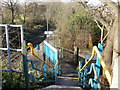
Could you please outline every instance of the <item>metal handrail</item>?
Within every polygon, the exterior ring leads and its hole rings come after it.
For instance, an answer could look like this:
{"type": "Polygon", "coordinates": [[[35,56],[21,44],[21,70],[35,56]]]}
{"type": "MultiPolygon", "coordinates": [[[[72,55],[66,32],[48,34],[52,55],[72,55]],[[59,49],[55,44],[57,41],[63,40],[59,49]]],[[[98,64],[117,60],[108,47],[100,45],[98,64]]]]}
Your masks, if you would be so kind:
{"type": "Polygon", "coordinates": [[[88,64],[93,58],[94,58],[95,52],[100,60],[102,67],[104,71],[109,84],[111,85],[111,81],[112,77],[111,77],[110,73],[107,68],[102,56],[101,55],[97,47],[98,46],[94,46],[92,50],[92,54],[90,58],[80,70],[80,73],[83,69],[84,71],[84,69],[88,64]]]}
{"type": "Polygon", "coordinates": [[[38,71],[49,74],[53,74],[45,71],[43,71],[39,69],[34,66],[34,62],[31,60],[29,59],[26,61],[31,62],[31,65],[34,70],[38,71]]]}
{"type": "Polygon", "coordinates": [[[52,68],[55,68],[49,64],[39,57],[34,53],[34,49],[32,43],[28,43],[27,46],[28,44],[27,48],[30,48],[32,54],[41,61],[47,65],[52,68]]]}
{"type": "MultiPolygon", "coordinates": [[[[23,71],[12,70],[12,72],[21,73],[23,73],[23,71]]],[[[1,69],[0,67],[0,71],[11,71],[8,69],[1,69]]]]}
{"type": "Polygon", "coordinates": [[[69,49],[59,46],[53,45],[58,48],[63,48],[65,50],[70,52],[71,53],[75,53],[75,52],[69,49]]]}

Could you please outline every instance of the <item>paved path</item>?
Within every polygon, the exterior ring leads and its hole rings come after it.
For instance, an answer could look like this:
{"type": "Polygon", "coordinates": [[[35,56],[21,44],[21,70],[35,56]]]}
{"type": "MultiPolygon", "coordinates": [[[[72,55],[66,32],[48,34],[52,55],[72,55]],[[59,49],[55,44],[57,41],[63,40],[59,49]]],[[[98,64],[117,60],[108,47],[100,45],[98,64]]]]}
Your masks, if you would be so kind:
{"type": "Polygon", "coordinates": [[[64,76],[69,77],[67,76],[72,77],[76,77],[77,75],[76,70],[76,66],[69,62],[69,60],[66,60],[59,63],[59,64],[62,68],[62,76],[64,76]]]}
{"type": "Polygon", "coordinates": [[[68,61],[70,60],[63,60],[65,61],[60,61],[59,65],[62,67],[62,77],[57,77],[55,85],[56,83],[56,85],[60,85],[73,86],[79,86],[79,79],[77,78],[76,67],[72,64],[68,61]]]}

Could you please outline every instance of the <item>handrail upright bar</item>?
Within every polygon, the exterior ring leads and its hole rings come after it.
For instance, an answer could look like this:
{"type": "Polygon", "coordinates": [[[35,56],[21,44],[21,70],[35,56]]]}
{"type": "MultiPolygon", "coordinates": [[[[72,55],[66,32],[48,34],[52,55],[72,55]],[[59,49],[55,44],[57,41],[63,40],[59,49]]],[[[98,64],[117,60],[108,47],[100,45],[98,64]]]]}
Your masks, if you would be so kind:
{"type": "Polygon", "coordinates": [[[30,88],[30,83],[28,75],[29,75],[28,72],[28,67],[27,54],[26,44],[25,40],[22,44],[22,52],[23,66],[23,71],[25,79],[25,82],[26,88],[30,88]]]}
{"type": "Polygon", "coordinates": [[[24,40],[24,36],[23,32],[24,34],[23,29],[23,25],[20,26],[21,32],[21,44],[22,44],[24,40]]]}
{"type": "Polygon", "coordinates": [[[96,52],[99,59],[100,59],[101,63],[102,66],[106,76],[110,85],[111,85],[112,78],[111,77],[110,72],[109,72],[105,63],[102,56],[101,55],[98,50],[96,46],[95,48],[96,52]]]}
{"type": "MultiPolygon", "coordinates": [[[[5,25],[6,38],[7,48],[8,60],[8,67],[10,71],[9,70],[10,74],[10,78],[11,82],[14,81],[12,79],[12,69],[10,57],[10,49],[9,38],[9,34],[8,25],[5,25]]],[[[11,84],[11,88],[12,86],[12,82],[11,84]]]]}

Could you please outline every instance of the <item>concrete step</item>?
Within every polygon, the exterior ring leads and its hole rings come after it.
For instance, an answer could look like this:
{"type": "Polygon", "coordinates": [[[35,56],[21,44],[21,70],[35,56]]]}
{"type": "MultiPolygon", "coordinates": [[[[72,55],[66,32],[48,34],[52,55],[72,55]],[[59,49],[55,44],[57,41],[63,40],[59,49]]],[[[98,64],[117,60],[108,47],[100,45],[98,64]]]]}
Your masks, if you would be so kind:
{"type": "Polygon", "coordinates": [[[82,88],[81,87],[71,86],[59,85],[50,85],[50,86],[40,89],[43,90],[82,90],[82,88]]]}
{"type": "Polygon", "coordinates": [[[74,79],[80,79],[76,77],[71,77],[63,76],[57,76],[57,78],[63,78],[74,79]]]}
{"type": "Polygon", "coordinates": [[[58,85],[73,86],[79,86],[79,79],[75,77],[57,77],[56,80],[55,84],[58,85]]]}

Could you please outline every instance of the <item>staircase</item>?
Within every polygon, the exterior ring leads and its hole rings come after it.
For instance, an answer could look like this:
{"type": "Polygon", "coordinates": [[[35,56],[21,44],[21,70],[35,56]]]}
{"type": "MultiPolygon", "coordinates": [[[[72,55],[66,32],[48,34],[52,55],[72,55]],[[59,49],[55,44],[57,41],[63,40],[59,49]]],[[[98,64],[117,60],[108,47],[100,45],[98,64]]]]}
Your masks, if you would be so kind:
{"type": "Polygon", "coordinates": [[[70,77],[57,77],[56,82],[55,84],[58,85],[73,86],[79,86],[79,79],[78,78],[70,77]]]}
{"type": "Polygon", "coordinates": [[[59,85],[73,86],[79,86],[79,79],[77,78],[76,67],[69,62],[69,60],[64,60],[66,61],[62,61],[62,62],[58,64],[62,67],[62,76],[58,76],[56,79],[56,83],[54,84],[59,85]]]}
{"type": "Polygon", "coordinates": [[[58,64],[62,67],[62,76],[57,76],[56,80],[55,85],[52,85],[45,88],[42,90],[46,89],[44,90],[57,90],[55,89],[59,90],[63,90],[61,89],[68,90],[82,90],[80,86],[79,88],[79,78],[77,78],[76,67],[73,65],[67,60],[63,61],[58,64]]]}

